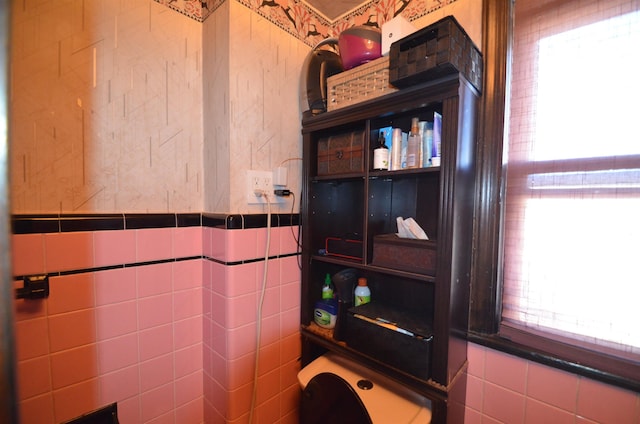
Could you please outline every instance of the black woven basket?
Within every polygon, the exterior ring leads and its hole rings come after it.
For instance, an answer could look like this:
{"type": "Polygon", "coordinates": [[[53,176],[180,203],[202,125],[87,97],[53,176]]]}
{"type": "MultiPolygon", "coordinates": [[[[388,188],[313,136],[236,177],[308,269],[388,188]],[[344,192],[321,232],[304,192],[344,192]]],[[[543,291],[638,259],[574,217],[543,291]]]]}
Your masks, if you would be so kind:
{"type": "Polygon", "coordinates": [[[483,69],[482,56],[480,52],[460,25],[453,16],[448,16],[404,38],[391,44],[389,56],[389,79],[391,84],[400,88],[416,85],[446,75],[459,72],[466,79],[480,92],[482,91],[482,73],[483,69]]]}

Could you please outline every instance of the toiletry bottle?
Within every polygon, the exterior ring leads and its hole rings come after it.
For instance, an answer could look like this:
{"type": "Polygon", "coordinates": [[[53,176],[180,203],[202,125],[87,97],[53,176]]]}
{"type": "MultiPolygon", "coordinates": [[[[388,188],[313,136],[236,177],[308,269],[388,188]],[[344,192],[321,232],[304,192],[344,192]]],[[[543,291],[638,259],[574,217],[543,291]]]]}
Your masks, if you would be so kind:
{"type": "Polygon", "coordinates": [[[333,289],[331,285],[331,278],[329,274],[326,274],[324,285],[322,289],[322,299],[333,299],[333,289]]]}
{"type": "Polygon", "coordinates": [[[380,130],[378,137],[376,148],[374,149],[373,156],[373,170],[389,170],[389,150],[385,143],[384,133],[380,130]]]}
{"type": "Polygon", "coordinates": [[[364,304],[369,303],[371,299],[371,293],[369,288],[367,285],[367,279],[362,277],[358,279],[358,284],[354,292],[355,298],[354,305],[357,306],[364,304]]]}
{"type": "Polygon", "coordinates": [[[407,168],[419,168],[421,165],[421,160],[420,153],[422,141],[420,136],[419,125],[419,118],[415,117],[412,120],[411,131],[408,138],[407,151],[407,168]]]}

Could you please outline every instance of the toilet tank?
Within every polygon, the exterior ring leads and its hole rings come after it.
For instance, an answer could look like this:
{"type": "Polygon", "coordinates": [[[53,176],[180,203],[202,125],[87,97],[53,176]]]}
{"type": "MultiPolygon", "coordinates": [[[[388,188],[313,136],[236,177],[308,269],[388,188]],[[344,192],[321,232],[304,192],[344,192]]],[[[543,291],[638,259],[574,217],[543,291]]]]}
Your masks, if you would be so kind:
{"type": "Polygon", "coordinates": [[[431,420],[431,401],[425,397],[381,374],[348,359],[332,353],[327,353],[310,363],[298,373],[298,381],[303,390],[314,376],[323,373],[331,373],[340,377],[348,383],[360,399],[374,424],[399,424],[412,423],[429,424],[431,420]]]}

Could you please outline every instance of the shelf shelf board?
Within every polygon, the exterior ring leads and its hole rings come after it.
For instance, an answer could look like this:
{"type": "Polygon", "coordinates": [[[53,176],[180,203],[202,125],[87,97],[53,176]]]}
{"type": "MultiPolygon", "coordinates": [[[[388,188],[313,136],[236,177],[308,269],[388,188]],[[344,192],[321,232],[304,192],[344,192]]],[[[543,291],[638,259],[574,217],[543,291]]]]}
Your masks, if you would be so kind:
{"type": "Polygon", "coordinates": [[[365,264],[361,261],[345,259],[336,257],[321,255],[312,255],[311,259],[316,261],[334,264],[346,267],[354,268],[362,270],[368,270],[374,272],[422,281],[432,283],[436,281],[436,277],[429,275],[412,272],[403,271],[401,270],[378,266],[370,264],[365,264]]]}
{"type": "Polygon", "coordinates": [[[433,400],[439,399],[440,400],[445,399],[450,388],[442,385],[430,379],[426,380],[422,379],[390,366],[349,347],[345,342],[333,339],[333,330],[320,327],[313,322],[309,324],[302,324],[300,330],[303,337],[309,338],[315,343],[323,347],[328,350],[340,353],[373,369],[384,374],[400,383],[408,386],[415,391],[433,400]]]}

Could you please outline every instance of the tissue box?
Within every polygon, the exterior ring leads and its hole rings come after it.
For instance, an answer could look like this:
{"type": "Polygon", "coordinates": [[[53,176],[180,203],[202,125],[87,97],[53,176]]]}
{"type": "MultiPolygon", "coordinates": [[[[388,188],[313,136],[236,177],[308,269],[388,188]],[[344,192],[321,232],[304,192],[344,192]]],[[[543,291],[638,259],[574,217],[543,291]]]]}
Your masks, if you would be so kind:
{"type": "Polygon", "coordinates": [[[392,43],[401,39],[411,34],[418,29],[400,14],[394,18],[382,24],[382,38],[381,51],[382,55],[388,55],[392,43]]]}
{"type": "Polygon", "coordinates": [[[436,242],[432,240],[424,240],[400,238],[395,234],[374,235],[372,265],[397,269],[405,271],[435,276],[436,266],[436,242]]]}

